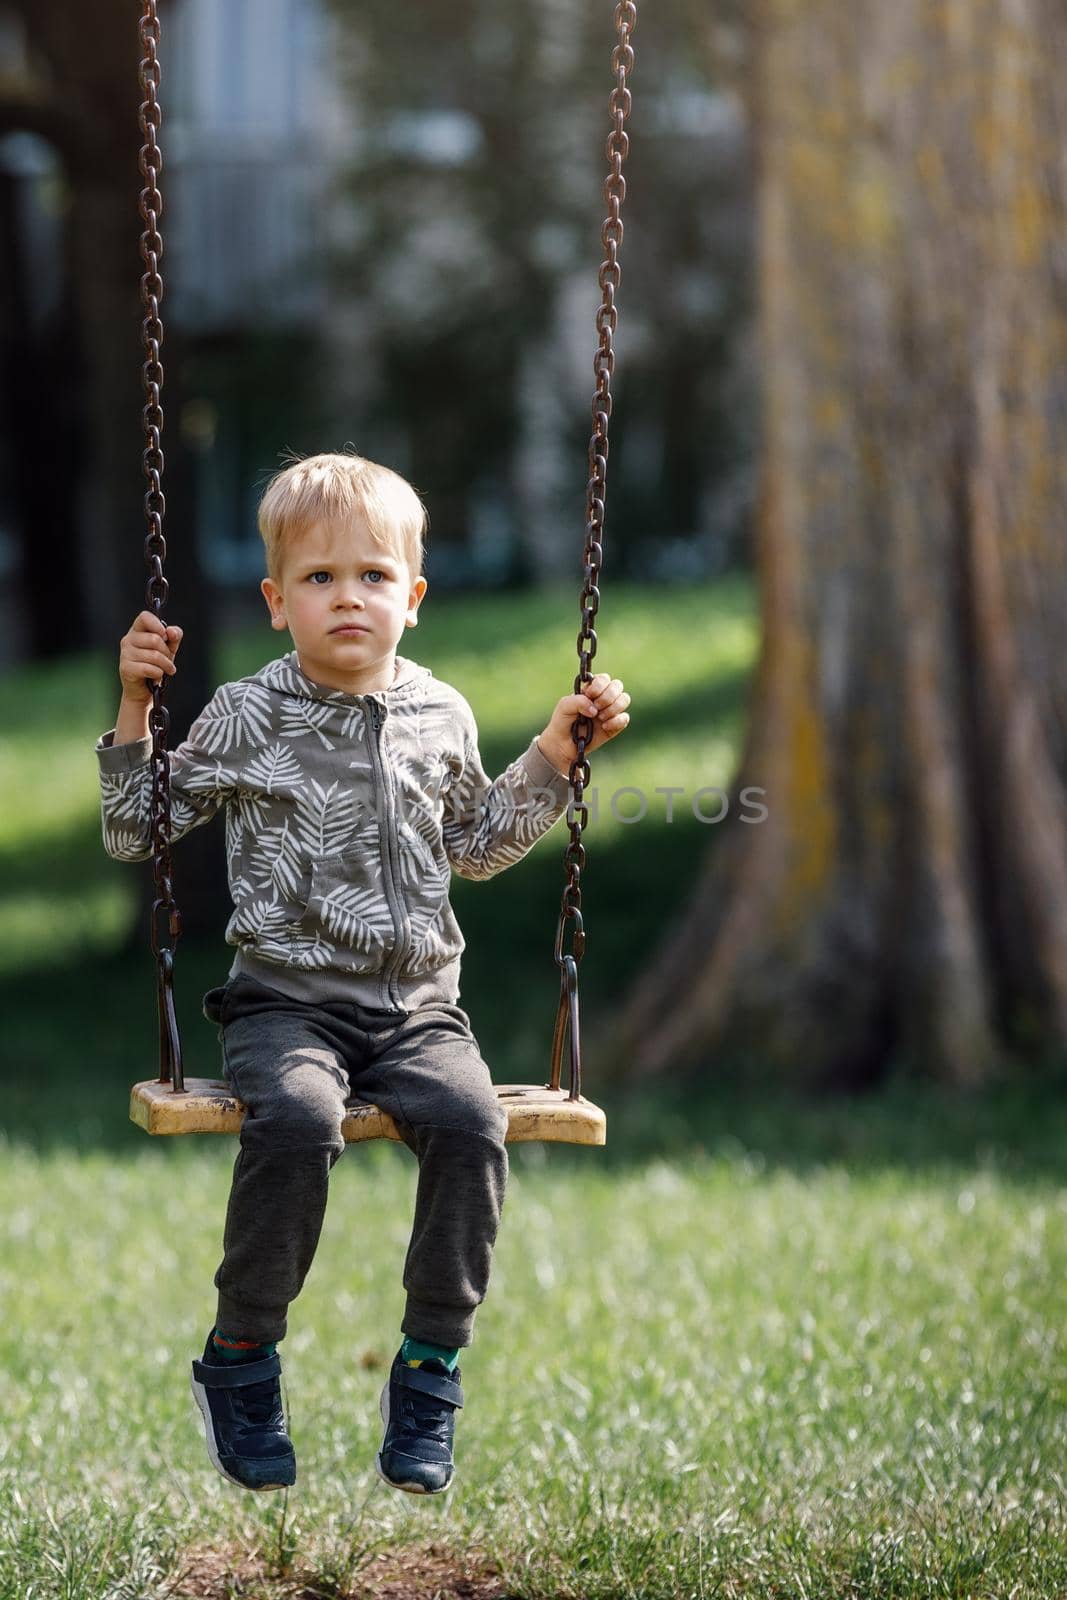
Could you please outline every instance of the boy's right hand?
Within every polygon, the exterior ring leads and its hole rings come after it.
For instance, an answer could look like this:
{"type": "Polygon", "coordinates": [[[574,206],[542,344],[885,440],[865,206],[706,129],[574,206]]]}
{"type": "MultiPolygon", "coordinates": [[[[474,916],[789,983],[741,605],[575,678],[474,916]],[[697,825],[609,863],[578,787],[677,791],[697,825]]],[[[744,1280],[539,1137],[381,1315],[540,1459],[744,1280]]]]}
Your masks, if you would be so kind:
{"type": "Polygon", "coordinates": [[[176,671],[174,659],[183,637],[183,630],[175,624],[166,629],[154,613],[143,609],[121,641],[119,671],[124,700],[132,704],[149,704],[153,698],[150,683],[160,683],[165,672],[173,675],[176,671]]]}

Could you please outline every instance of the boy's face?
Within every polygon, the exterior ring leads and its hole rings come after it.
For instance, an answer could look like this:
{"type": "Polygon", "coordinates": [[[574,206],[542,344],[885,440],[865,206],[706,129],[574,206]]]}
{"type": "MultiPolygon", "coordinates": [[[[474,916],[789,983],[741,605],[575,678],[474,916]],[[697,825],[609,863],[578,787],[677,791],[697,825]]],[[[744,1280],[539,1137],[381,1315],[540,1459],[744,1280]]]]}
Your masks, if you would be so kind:
{"type": "Polygon", "coordinates": [[[342,528],[314,525],[288,546],[278,584],[267,578],[261,584],[275,630],[289,629],[302,671],[316,683],[358,695],[390,686],[395,674],[395,648],[406,627],[416,626],[418,608],[428,586],[424,577],[411,575],[404,560],[375,546],[362,519],[354,519],[342,528]]]}

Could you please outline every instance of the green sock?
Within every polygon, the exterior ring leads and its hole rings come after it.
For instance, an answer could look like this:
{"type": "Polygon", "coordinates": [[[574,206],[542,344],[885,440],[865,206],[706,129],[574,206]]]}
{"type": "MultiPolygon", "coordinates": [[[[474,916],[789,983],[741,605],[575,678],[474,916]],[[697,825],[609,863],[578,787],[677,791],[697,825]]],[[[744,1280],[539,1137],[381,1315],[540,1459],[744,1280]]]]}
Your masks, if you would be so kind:
{"type": "Polygon", "coordinates": [[[221,1332],[217,1327],[213,1330],[212,1347],[215,1355],[225,1362],[234,1362],[258,1360],[267,1358],[275,1353],[277,1342],[260,1342],[221,1332]]]}
{"type": "Polygon", "coordinates": [[[404,1336],[401,1351],[401,1359],[406,1365],[419,1366],[423,1360],[436,1358],[444,1363],[450,1372],[454,1370],[460,1353],[459,1348],[450,1348],[431,1343],[417,1341],[404,1336]]]}

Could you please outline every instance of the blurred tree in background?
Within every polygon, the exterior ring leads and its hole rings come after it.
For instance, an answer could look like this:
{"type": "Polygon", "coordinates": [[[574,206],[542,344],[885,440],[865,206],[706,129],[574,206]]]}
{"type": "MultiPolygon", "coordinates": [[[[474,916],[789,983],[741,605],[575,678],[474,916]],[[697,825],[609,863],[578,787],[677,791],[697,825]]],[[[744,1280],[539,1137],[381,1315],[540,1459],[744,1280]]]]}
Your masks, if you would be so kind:
{"type": "Polygon", "coordinates": [[[898,1055],[957,1085],[978,1085],[1011,1049],[1061,1048],[1067,1036],[1067,557],[1067,172],[1062,153],[1067,117],[1067,14],[1056,0],[856,0],[764,0],[755,7],[753,121],[759,143],[760,307],[765,404],[758,544],[765,640],[740,784],[765,786],[770,820],[758,827],[724,824],[696,895],[635,995],[621,1029],[639,1072],[743,1044],[801,1079],[872,1083],[898,1055]]]}
{"type": "MultiPolygon", "coordinates": [[[[112,716],[121,696],[117,670],[118,639],[144,604],[147,570],[138,540],[144,537],[143,484],[139,466],[141,389],[139,216],[138,7],[129,0],[94,0],[91,27],[80,25],[57,0],[13,0],[7,9],[18,16],[29,44],[29,73],[0,98],[0,128],[37,131],[53,145],[62,163],[57,210],[63,225],[58,240],[61,295],[56,312],[35,335],[10,316],[3,320],[14,336],[5,361],[8,435],[19,503],[13,523],[25,548],[36,655],[60,655],[106,639],[116,662],[112,716]]],[[[211,694],[210,657],[214,642],[211,597],[202,580],[193,528],[191,466],[181,433],[185,353],[173,321],[168,322],[164,351],[166,424],[167,574],[174,596],[166,615],[185,624],[182,667],[166,697],[179,736],[211,694]]],[[[220,840],[206,834],[183,847],[181,900],[186,926],[192,933],[216,925],[220,908],[220,840]]],[[[155,894],[149,875],[142,879],[144,908],[155,894]]],[[[24,280],[9,257],[8,283],[24,280]]]]}
{"type": "MultiPolygon", "coordinates": [[[[580,570],[595,331],[612,75],[613,9],[549,0],[534,14],[516,0],[467,0],[450,7],[414,0],[400,11],[386,0],[329,0],[340,25],[341,64],[356,137],[349,181],[352,235],[337,261],[350,324],[361,318],[357,339],[382,362],[388,405],[412,426],[415,444],[408,471],[418,485],[437,485],[430,509],[436,525],[466,525],[479,486],[505,503],[518,549],[513,575],[545,578],[580,570]]],[[[753,223],[743,105],[731,77],[742,41],[739,0],[709,10],[694,0],[665,0],[641,19],[625,205],[607,563],[648,577],[714,570],[737,558],[753,489],[754,384],[748,345],[753,223]]]]}
{"type": "Polygon", "coordinates": [[[36,0],[17,0],[6,8],[19,19],[30,42],[30,70],[23,80],[0,83],[0,134],[32,135],[55,154],[50,260],[55,286],[47,304],[36,300],[42,266],[22,259],[26,243],[17,230],[13,185],[5,184],[3,294],[3,412],[9,517],[27,573],[28,633],[34,655],[55,655],[83,644],[90,619],[102,611],[117,622],[114,528],[123,508],[137,510],[138,482],[127,457],[120,463],[123,415],[136,428],[137,381],[136,308],[136,117],[136,18],[130,7],[116,2],[99,7],[92,29],[72,28],[69,8],[36,0]],[[90,542],[98,584],[87,591],[69,581],[79,538],[90,542]],[[83,460],[93,460],[92,497],[80,501],[83,460]]]}
{"type": "MultiPolygon", "coordinates": [[[[105,640],[114,647],[143,601],[147,570],[134,539],[144,523],[139,463],[141,391],[139,256],[138,8],[128,0],[93,0],[91,28],[73,25],[69,9],[52,0],[5,0],[1,11],[18,16],[28,44],[28,71],[0,90],[0,131],[37,132],[53,147],[60,161],[51,206],[62,225],[55,239],[60,296],[50,317],[37,332],[15,320],[16,303],[2,321],[10,352],[5,368],[6,412],[18,503],[12,520],[32,576],[25,589],[33,613],[34,656],[62,654],[105,640]]],[[[184,350],[170,319],[165,350],[168,506],[176,536],[168,549],[168,573],[180,595],[201,590],[180,426],[184,350]]],[[[26,294],[27,262],[8,255],[4,277],[11,295],[26,294]]],[[[187,677],[205,660],[195,639],[188,639],[187,677]]]]}

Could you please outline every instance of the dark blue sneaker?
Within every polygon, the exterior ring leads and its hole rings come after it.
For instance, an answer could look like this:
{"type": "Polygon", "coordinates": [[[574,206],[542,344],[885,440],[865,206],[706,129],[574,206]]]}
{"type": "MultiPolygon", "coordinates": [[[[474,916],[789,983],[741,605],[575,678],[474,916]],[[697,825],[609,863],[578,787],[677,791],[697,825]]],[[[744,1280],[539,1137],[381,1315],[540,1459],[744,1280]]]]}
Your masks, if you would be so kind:
{"type": "Polygon", "coordinates": [[[380,1397],[380,1410],[386,1433],[376,1457],[376,1468],[383,1480],[392,1486],[416,1494],[438,1493],[447,1488],[455,1471],[452,1451],[455,1411],[463,1405],[460,1370],[458,1365],[451,1374],[445,1364],[436,1358],[425,1360],[416,1368],[404,1363],[398,1350],[380,1397]]]}
{"type": "Polygon", "coordinates": [[[214,1355],[211,1331],[208,1336],[203,1359],[192,1361],[191,1390],[204,1422],[209,1456],[216,1469],[227,1479],[253,1491],[288,1487],[296,1481],[295,1451],[285,1429],[279,1379],[281,1364],[277,1351],[266,1359],[246,1362],[226,1362],[214,1355]]]}

